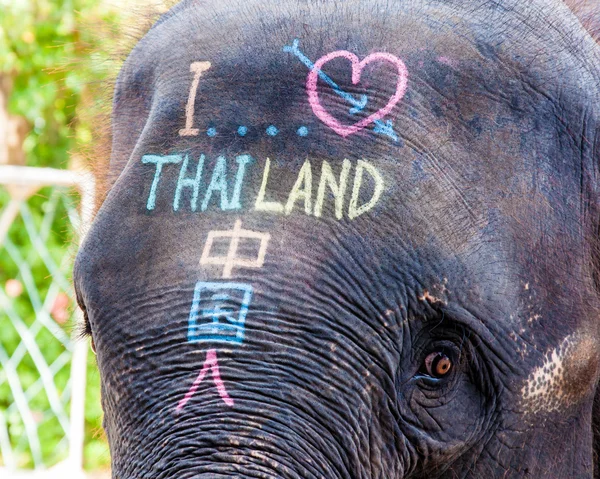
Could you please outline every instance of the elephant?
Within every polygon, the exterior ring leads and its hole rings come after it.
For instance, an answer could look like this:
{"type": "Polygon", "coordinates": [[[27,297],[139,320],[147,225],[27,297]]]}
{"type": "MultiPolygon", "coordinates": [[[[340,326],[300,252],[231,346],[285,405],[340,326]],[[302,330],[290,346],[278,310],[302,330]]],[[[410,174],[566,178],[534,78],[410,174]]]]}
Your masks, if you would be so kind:
{"type": "Polygon", "coordinates": [[[600,46],[567,4],[558,0],[226,0],[220,1],[184,0],[162,15],[133,48],[114,83],[111,153],[105,172],[108,190],[75,260],[73,280],[100,371],[104,423],[115,478],[572,478],[599,477],[600,277],[600,46]]]}

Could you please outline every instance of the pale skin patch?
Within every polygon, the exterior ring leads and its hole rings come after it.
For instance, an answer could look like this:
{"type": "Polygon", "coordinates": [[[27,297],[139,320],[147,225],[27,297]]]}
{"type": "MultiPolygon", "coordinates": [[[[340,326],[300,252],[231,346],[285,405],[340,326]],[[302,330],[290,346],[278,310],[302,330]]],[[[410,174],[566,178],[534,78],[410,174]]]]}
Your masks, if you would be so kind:
{"type": "Polygon", "coordinates": [[[424,290],[422,295],[418,297],[419,300],[427,302],[431,304],[438,303],[446,304],[447,302],[442,296],[448,291],[446,286],[447,282],[447,278],[444,278],[443,283],[433,288],[439,290],[439,292],[432,292],[427,289],[424,290]]]}
{"type": "Polygon", "coordinates": [[[425,290],[422,296],[419,297],[419,300],[424,301],[426,301],[430,303],[443,303],[445,302],[441,299],[434,296],[427,290],[425,290]]]}
{"type": "Polygon", "coordinates": [[[597,347],[593,338],[588,335],[575,333],[566,337],[559,346],[546,354],[543,364],[532,371],[522,389],[522,403],[526,412],[532,414],[557,411],[576,402],[588,392],[595,379],[598,355],[597,347]]]}

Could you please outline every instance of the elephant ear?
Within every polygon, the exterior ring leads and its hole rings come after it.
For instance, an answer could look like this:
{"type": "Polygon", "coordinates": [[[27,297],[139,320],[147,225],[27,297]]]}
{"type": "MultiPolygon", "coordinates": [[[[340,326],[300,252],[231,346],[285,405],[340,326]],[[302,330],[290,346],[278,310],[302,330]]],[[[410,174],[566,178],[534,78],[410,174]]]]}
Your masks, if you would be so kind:
{"type": "Polygon", "coordinates": [[[595,40],[600,43],[600,0],[564,0],[564,2],[578,18],[582,24],[595,40]]]}

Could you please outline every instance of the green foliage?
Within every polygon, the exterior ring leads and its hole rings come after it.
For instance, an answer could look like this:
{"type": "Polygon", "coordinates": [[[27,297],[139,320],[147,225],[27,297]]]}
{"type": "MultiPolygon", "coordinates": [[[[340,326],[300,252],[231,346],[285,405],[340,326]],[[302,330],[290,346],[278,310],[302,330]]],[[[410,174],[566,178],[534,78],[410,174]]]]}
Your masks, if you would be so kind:
{"type": "MultiPolygon", "coordinates": [[[[105,80],[115,72],[117,60],[113,54],[121,26],[119,14],[114,7],[96,0],[0,0],[0,75],[9,76],[12,84],[8,106],[10,113],[25,118],[31,129],[23,144],[28,166],[67,168],[79,152],[91,149],[97,117],[106,108],[105,95],[100,93],[105,89],[105,80]]],[[[88,362],[88,382],[86,408],[86,444],[84,453],[87,468],[102,468],[109,464],[108,446],[102,434],[99,377],[91,353],[88,362]]],[[[49,272],[29,241],[25,224],[18,219],[10,231],[9,240],[28,261],[35,285],[43,301],[49,286],[49,272]]],[[[72,246],[71,228],[65,207],[58,204],[58,211],[46,244],[51,257],[58,263],[72,246]]],[[[39,434],[44,461],[59,461],[56,437],[63,433],[57,421],[39,419],[44,428],[39,434]]],[[[0,345],[10,355],[16,350],[19,337],[0,307],[0,345]]],[[[9,254],[0,253],[0,289],[10,280],[25,281],[9,254]]],[[[49,203],[49,191],[42,190],[28,201],[35,224],[39,227],[49,203]]],[[[40,333],[38,339],[44,356],[49,362],[61,355],[60,345],[40,333]]],[[[25,358],[18,368],[19,379],[27,386],[37,379],[35,365],[25,358]]],[[[27,325],[32,324],[31,307],[24,299],[16,298],[12,304],[27,325]]],[[[5,382],[0,387],[0,414],[15,400],[5,382]]],[[[8,417],[9,429],[16,436],[24,434],[23,425],[18,417],[8,417]]],[[[68,369],[58,371],[56,377],[59,393],[63,395],[68,376],[68,369]]],[[[48,409],[48,399],[36,396],[31,402],[32,409],[43,411],[48,409]]],[[[8,195],[0,188],[0,214],[8,202],[8,195]]],[[[32,465],[26,447],[18,461],[24,465],[32,465]]],[[[69,276],[71,266],[68,261],[59,267],[69,276]]],[[[72,326],[67,323],[62,328],[71,335],[72,326]]],[[[0,367],[0,379],[4,373],[0,367]]]]}
{"type": "MultiPolygon", "coordinates": [[[[14,358],[23,340],[15,324],[21,322],[24,327],[31,328],[37,320],[34,313],[36,301],[47,303],[46,310],[50,309],[50,326],[60,327],[66,338],[73,335],[76,326],[71,313],[75,307],[70,285],[72,260],[76,246],[68,220],[69,214],[73,214],[73,199],[59,189],[43,188],[27,202],[26,216],[21,215],[15,220],[0,252],[0,304],[5,304],[7,308],[0,308],[0,348],[6,356],[14,358]],[[62,295],[67,300],[65,317],[54,311],[55,297],[62,295]],[[33,229],[40,235],[48,254],[45,258],[42,249],[30,240],[28,230],[33,229]],[[6,286],[10,281],[17,281],[23,285],[23,292],[11,293],[6,286]],[[62,286],[52,284],[60,275],[63,279],[62,286]]],[[[94,357],[90,354],[88,358],[88,374],[85,417],[86,421],[85,462],[88,468],[106,467],[109,462],[108,447],[101,433],[102,412],[100,405],[99,379],[94,357]]],[[[27,402],[37,426],[43,464],[53,464],[65,457],[64,429],[50,411],[50,404],[46,392],[42,389],[27,402]]],[[[0,368],[0,414],[5,414],[16,460],[20,467],[32,467],[34,463],[22,416],[14,406],[15,393],[6,382],[8,372],[0,368]]],[[[67,399],[70,371],[70,362],[60,362],[66,348],[46,328],[42,328],[34,335],[45,363],[55,368],[53,381],[60,397],[67,399]]],[[[14,367],[21,387],[25,392],[40,378],[38,367],[29,353],[20,360],[14,361],[14,367]]],[[[8,200],[7,192],[0,189],[0,215],[8,200]]],[[[0,456],[0,465],[4,462],[0,456]]]]}
{"type": "Polygon", "coordinates": [[[69,151],[87,146],[92,140],[91,123],[94,113],[85,115],[87,122],[78,121],[82,107],[97,109],[99,105],[93,105],[89,99],[101,88],[102,82],[114,68],[111,53],[118,26],[118,18],[115,12],[97,0],[0,0],[0,71],[13,77],[14,85],[9,104],[11,113],[25,117],[32,128],[24,144],[28,164],[32,166],[66,167],[69,151]]]}

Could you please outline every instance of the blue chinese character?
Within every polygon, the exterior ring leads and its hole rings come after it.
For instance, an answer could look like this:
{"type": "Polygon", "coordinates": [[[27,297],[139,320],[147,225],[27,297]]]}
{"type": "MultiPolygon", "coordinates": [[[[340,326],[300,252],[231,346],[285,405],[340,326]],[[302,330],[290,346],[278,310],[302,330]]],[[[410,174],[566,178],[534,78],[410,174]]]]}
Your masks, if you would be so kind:
{"type": "Polygon", "coordinates": [[[253,291],[252,286],[247,284],[233,283],[198,282],[195,287],[194,296],[189,318],[188,341],[193,342],[223,342],[243,344],[245,321],[253,291]]]}

